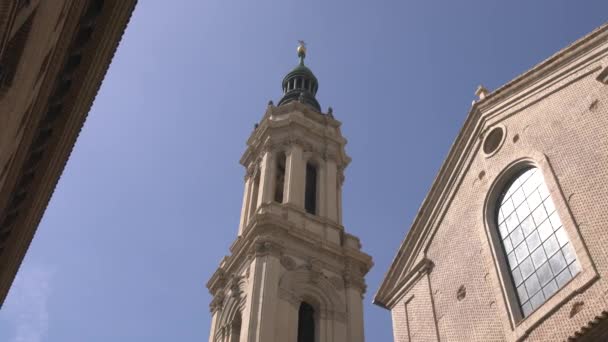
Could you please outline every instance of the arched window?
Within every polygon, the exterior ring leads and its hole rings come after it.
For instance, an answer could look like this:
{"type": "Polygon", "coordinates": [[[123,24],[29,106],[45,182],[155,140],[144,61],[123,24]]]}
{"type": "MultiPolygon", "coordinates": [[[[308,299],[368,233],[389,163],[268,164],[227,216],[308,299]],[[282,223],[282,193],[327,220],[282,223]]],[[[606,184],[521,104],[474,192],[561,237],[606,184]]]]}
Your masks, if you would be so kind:
{"type": "Polygon", "coordinates": [[[510,272],[517,294],[522,313],[525,318],[540,306],[579,272],[580,268],[573,248],[557,212],[540,170],[536,168],[529,168],[518,174],[506,187],[498,203],[496,216],[500,237],[507,259],[510,272]]]}
{"type": "Polygon", "coordinates": [[[285,175],[286,155],[282,152],[277,156],[276,170],[275,193],[274,200],[279,203],[283,203],[284,195],[285,175]]]}
{"type": "Polygon", "coordinates": [[[309,304],[305,302],[302,302],[299,309],[298,324],[298,335],[297,342],[315,342],[315,315],[314,308],[309,304]]]}
{"type": "Polygon", "coordinates": [[[308,162],[306,166],[306,174],[305,197],[305,210],[309,213],[315,215],[317,210],[317,169],[315,165],[310,162],[308,162]]]}
{"type": "Polygon", "coordinates": [[[239,342],[240,340],[241,323],[241,316],[240,312],[238,312],[235,317],[230,326],[230,337],[229,342],[239,342]]]}
{"type": "Polygon", "coordinates": [[[258,194],[259,190],[260,178],[260,173],[258,169],[255,176],[252,191],[252,195],[251,204],[249,212],[250,217],[254,215],[256,211],[257,207],[258,194]]]}

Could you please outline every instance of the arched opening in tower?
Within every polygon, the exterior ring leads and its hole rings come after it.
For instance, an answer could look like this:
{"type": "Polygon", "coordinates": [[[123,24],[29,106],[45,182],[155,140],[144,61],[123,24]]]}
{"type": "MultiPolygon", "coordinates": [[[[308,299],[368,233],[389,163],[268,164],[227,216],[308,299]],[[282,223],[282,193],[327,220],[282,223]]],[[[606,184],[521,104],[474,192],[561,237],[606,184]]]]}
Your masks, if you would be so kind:
{"type": "Polygon", "coordinates": [[[257,209],[258,196],[260,180],[260,174],[259,170],[258,170],[254,179],[254,182],[252,192],[251,206],[249,211],[249,215],[250,217],[254,215],[257,209]]]}
{"type": "Polygon", "coordinates": [[[283,203],[284,197],[285,175],[286,156],[284,152],[281,152],[277,157],[276,170],[275,193],[274,200],[279,203],[283,203]]]}
{"type": "Polygon", "coordinates": [[[309,161],[306,166],[306,174],[305,197],[305,210],[311,214],[316,215],[317,207],[317,167],[309,161]]]}
{"type": "Polygon", "coordinates": [[[313,307],[309,304],[305,302],[302,302],[299,309],[298,324],[298,337],[297,342],[315,342],[315,318],[314,316],[315,312],[313,307]]]}
{"type": "Polygon", "coordinates": [[[239,311],[234,318],[231,324],[230,329],[230,342],[239,342],[240,340],[241,324],[242,326],[241,315],[239,311]]]}

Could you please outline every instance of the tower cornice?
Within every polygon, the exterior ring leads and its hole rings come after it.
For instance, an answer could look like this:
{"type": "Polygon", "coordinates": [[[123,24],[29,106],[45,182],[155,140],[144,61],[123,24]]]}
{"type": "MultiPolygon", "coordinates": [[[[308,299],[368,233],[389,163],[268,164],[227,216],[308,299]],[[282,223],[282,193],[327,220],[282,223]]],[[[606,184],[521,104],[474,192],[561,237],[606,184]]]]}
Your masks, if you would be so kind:
{"type": "Polygon", "coordinates": [[[347,141],[341,134],[340,127],[342,123],[326,115],[320,115],[316,113],[312,113],[303,105],[299,103],[291,103],[284,106],[269,109],[260,123],[251,135],[247,142],[247,148],[240,160],[241,164],[246,167],[252,164],[263,151],[277,151],[286,150],[289,146],[296,144],[317,155],[322,159],[331,159],[337,162],[338,167],[344,168],[350,163],[351,159],[346,153],[344,148],[347,141]]]}
{"type": "Polygon", "coordinates": [[[333,243],[297,224],[298,220],[301,224],[306,221],[294,219],[292,213],[290,221],[288,211],[295,211],[302,215],[310,215],[297,209],[274,203],[270,203],[264,206],[247,227],[244,234],[237,238],[230,247],[231,255],[223,258],[218,269],[208,281],[207,286],[213,295],[219,289],[226,286],[229,275],[239,273],[245,260],[251,258],[259,256],[272,255],[280,258],[285,251],[285,245],[299,245],[301,250],[288,250],[291,255],[306,257],[315,254],[320,255],[314,260],[335,260],[335,262],[318,261],[324,268],[340,274],[347,274],[353,281],[359,278],[363,282],[363,277],[373,265],[371,256],[361,251],[361,245],[359,239],[352,235],[344,232],[343,228],[321,218],[314,218],[331,228],[340,230],[338,243],[333,243]],[[345,269],[344,265],[348,265],[345,269]]]}

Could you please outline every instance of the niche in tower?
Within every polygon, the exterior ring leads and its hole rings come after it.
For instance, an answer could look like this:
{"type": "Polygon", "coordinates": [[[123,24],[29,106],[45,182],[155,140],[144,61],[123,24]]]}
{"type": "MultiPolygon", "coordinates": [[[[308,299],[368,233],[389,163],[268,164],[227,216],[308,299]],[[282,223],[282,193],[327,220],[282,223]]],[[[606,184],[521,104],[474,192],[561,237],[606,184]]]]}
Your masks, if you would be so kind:
{"type": "Polygon", "coordinates": [[[258,169],[254,178],[254,182],[252,190],[252,194],[251,205],[249,212],[250,217],[254,215],[256,211],[257,207],[260,178],[260,173],[258,169]]]}
{"type": "Polygon", "coordinates": [[[305,302],[302,302],[299,309],[298,324],[298,335],[297,342],[315,342],[315,311],[313,307],[309,304],[305,302]]]}
{"type": "Polygon", "coordinates": [[[279,203],[283,203],[284,197],[285,174],[286,156],[284,152],[282,152],[277,155],[276,170],[275,191],[274,200],[279,203]]]}
{"type": "Polygon", "coordinates": [[[240,340],[240,336],[242,321],[240,312],[237,312],[237,313],[230,325],[230,338],[229,342],[239,342],[240,340]]]}
{"type": "Polygon", "coordinates": [[[317,177],[318,171],[316,165],[310,162],[308,162],[306,166],[306,173],[305,196],[305,209],[308,213],[316,215],[317,211],[317,177]]]}

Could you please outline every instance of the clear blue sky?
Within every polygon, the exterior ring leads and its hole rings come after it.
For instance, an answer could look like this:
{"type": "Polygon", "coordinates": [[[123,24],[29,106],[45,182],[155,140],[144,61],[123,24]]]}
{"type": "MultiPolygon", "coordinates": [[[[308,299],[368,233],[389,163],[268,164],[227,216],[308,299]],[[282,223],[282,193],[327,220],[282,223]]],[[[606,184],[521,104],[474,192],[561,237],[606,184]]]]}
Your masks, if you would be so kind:
{"type": "Polygon", "coordinates": [[[346,171],[343,214],[346,230],[360,237],[365,250],[373,256],[376,264],[367,277],[368,292],[365,298],[366,341],[392,341],[390,313],[371,304],[372,298],[471,105],[475,88],[481,82],[492,91],[606,21],[608,1],[531,1],[249,1],[168,1],[140,0],[109,71],[0,316],[0,340],[14,342],[207,341],[210,322],[208,293],[204,285],[236,236],[242,198],[244,169],[238,163],[247,139],[270,99],[278,102],[282,77],[297,63],[295,49],[298,38],[308,41],[308,64],[320,81],[318,99],[324,109],[331,105],[348,141],[347,150],[354,160],[346,171]]]}

